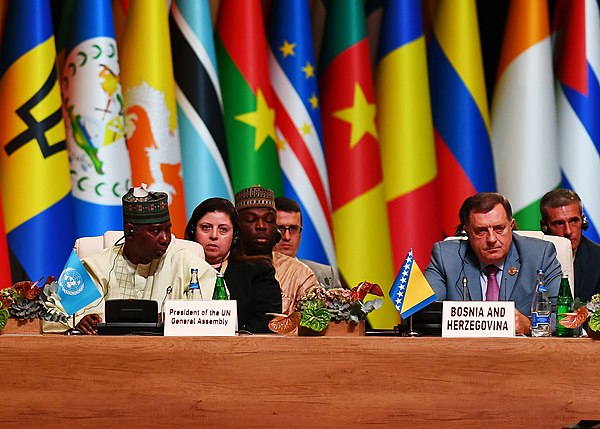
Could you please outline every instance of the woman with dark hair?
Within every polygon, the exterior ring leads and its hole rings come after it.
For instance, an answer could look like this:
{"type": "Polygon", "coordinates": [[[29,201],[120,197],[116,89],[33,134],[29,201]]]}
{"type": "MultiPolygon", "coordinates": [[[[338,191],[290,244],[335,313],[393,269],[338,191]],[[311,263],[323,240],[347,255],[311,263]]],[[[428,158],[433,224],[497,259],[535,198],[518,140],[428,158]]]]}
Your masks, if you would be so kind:
{"type": "Polygon", "coordinates": [[[275,271],[270,259],[265,257],[247,257],[238,249],[232,250],[237,247],[239,232],[238,214],[234,206],[229,200],[215,197],[206,200],[196,207],[185,229],[185,238],[199,243],[204,247],[206,261],[218,271],[223,272],[231,299],[237,301],[238,315],[238,330],[259,333],[269,332],[268,323],[272,318],[266,313],[281,313],[282,299],[279,284],[275,278],[275,271]]]}

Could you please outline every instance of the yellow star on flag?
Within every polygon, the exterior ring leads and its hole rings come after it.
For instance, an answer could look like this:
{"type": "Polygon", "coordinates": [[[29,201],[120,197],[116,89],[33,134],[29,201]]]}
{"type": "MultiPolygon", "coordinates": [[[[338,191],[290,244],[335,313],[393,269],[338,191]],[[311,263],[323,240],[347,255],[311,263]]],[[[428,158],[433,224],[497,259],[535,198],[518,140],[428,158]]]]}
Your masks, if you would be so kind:
{"type": "Polygon", "coordinates": [[[313,110],[318,108],[319,106],[319,101],[318,97],[314,94],[312,94],[312,95],[308,100],[313,110]]]}
{"type": "Polygon", "coordinates": [[[374,103],[368,103],[364,93],[358,82],[355,83],[353,105],[348,108],[333,112],[333,116],[351,124],[351,131],[350,148],[353,148],[364,135],[370,133],[374,138],[378,139],[378,135],[375,123],[376,108],[374,103]]]}
{"type": "Polygon", "coordinates": [[[295,54],[294,50],[296,46],[296,44],[294,43],[290,43],[286,40],[285,39],[283,44],[279,49],[282,53],[284,58],[285,58],[289,55],[295,56],[295,54]]]}
{"type": "Polygon", "coordinates": [[[277,146],[278,142],[275,131],[275,110],[269,107],[260,88],[257,88],[257,102],[255,111],[235,116],[235,119],[255,128],[254,150],[258,151],[266,139],[271,137],[277,146]]]}
{"type": "Polygon", "coordinates": [[[305,123],[299,128],[303,135],[309,135],[311,131],[311,127],[309,124],[305,123]]]}
{"type": "Polygon", "coordinates": [[[314,73],[314,68],[308,60],[306,64],[303,68],[302,66],[302,70],[305,74],[306,79],[308,79],[315,76],[314,73]]]}

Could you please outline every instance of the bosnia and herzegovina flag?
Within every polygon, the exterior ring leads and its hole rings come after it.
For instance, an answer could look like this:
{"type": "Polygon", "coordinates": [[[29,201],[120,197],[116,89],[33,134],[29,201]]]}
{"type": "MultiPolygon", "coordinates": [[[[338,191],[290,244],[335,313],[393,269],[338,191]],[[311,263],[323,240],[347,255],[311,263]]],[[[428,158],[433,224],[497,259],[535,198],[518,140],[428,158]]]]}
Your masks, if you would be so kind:
{"type": "Polygon", "coordinates": [[[564,16],[558,17],[562,21],[561,38],[557,60],[557,85],[558,141],[563,183],[564,187],[574,189],[582,199],[589,226],[584,235],[595,241],[599,241],[600,209],[600,197],[597,187],[600,182],[600,130],[598,119],[600,112],[600,18],[597,0],[563,1],[564,16]]]}
{"type": "Polygon", "coordinates": [[[380,36],[376,79],[377,103],[385,189],[389,219],[395,270],[399,269],[404,261],[407,249],[413,246],[416,254],[421,256],[420,264],[426,264],[433,244],[443,238],[439,212],[437,185],[437,171],[428,79],[425,42],[421,12],[421,2],[417,0],[391,1],[387,0],[384,5],[380,36]]]}
{"type": "Polygon", "coordinates": [[[179,237],[183,236],[186,223],[186,214],[183,182],[181,172],[181,153],[177,123],[177,117],[173,71],[168,23],[168,9],[165,1],[130,0],[122,59],[122,80],[127,127],[127,143],[131,161],[133,186],[140,186],[143,181],[151,190],[166,192],[169,196],[169,208],[174,234],[179,237]]]}
{"type": "Polygon", "coordinates": [[[0,172],[2,183],[2,195],[9,246],[29,277],[35,279],[45,276],[59,274],[72,248],[75,238],[69,166],[65,138],[65,129],[61,111],[61,100],[56,67],[56,53],[49,1],[24,0],[10,2],[0,59],[0,115],[2,122],[0,129],[0,172]]]}
{"type": "Polygon", "coordinates": [[[526,2],[512,1],[509,7],[492,106],[492,140],[495,164],[498,181],[498,191],[510,200],[515,218],[520,229],[538,230],[540,217],[539,202],[542,196],[559,185],[561,181],[556,134],[556,111],[552,65],[552,52],[549,27],[548,6],[546,0],[531,0],[526,2]]]}
{"type": "Polygon", "coordinates": [[[413,251],[411,248],[406,257],[390,290],[389,294],[397,310],[403,319],[405,319],[436,300],[437,296],[427,281],[413,256],[413,251]]]}
{"type": "Polygon", "coordinates": [[[458,211],[464,200],[469,196],[479,192],[496,191],[496,184],[490,139],[488,107],[479,39],[479,32],[475,0],[456,2],[452,0],[439,0],[428,52],[430,83],[438,167],[438,179],[440,195],[443,232],[447,235],[453,235],[458,222],[458,211]]]}
{"type": "Polygon", "coordinates": [[[241,2],[233,0],[222,0],[218,16],[216,42],[217,56],[223,101],[225,128],[228,145],[231,178],[234,192],[258,184],[273,190],[276,196],[283,195],[283,187],[276,145],[281,143],[275,132],[275,100],[269,78],[266,39],[261,6],[261,0],[249,0],[241,2]]]}
{"type": "Polygon", "coordinates": [[[276,96],[276,125],[278,136],[282,143],[279,148],[279,158],[284,177],[284,195],[299,203],[302,212],[303,230],[298,256],[304,258],[336,266],[336,260],[331,229],[331,205],[329,193],[329,185],[322,141],[321,115],[308,3],[303,0],[291,0],[272,3],[269,24],[269,68],[272,86],[276,96]]]}
{"type": "Polygon", "coordinates": [[[77,237],[102,235],[106,230],[120,230],[123,226],[121,198],[131,186],[131,170],[129,156],[125,140],[125,125],[117,48],[112,21],[111,0],[81,0],[74,2],[67,36],[65,64],[61,81],[63,100],[63,114],[66,126],[74,205],[77,237]]]}
{"type": "MultiPolygon", "coordinates": [[[[321,51],[319,83],[320,87],[325,150],[330,182],[333,216],[334,238],[340,271],[351,287],[365,281],[384,285],[393,283],[393,268],[381,168],[379,138],[376,125],[376,111],[363,4],[361,0],[333,0],[328,3],[328,7],[323,44],[321,51]]],[[[382,308],[370,314],[369,320],[374,328],[391,328],[398,323],[398,315],[392,303],[386,300],[382,308]]]]}
{"type": "Polygon", "coordinates": [[[215,49],[208,0],[176,0],[171,4],[170,26],[173,54],[177,107],[182,157],[182,168],[185,186],[186,211],[189,218],[197,205],[207,198],[217,196],[234,200],[228,169],[228,159],[223,120],[222,100],[217,69],[215,49]]]}

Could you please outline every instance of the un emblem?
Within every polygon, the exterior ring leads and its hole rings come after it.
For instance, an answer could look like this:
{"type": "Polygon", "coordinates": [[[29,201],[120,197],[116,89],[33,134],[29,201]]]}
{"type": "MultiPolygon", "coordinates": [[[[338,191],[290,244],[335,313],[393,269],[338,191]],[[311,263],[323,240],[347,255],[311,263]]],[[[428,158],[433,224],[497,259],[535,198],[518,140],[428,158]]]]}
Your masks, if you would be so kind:
{"type": "Polygon", "coordinates": [[[84,283],[82,278],[80,274],[73,268],[66,268],[61,274],[58,280],[58,283],[63,292],[68,295],[76,295],[80,293],[84,288],[84,283]]]}

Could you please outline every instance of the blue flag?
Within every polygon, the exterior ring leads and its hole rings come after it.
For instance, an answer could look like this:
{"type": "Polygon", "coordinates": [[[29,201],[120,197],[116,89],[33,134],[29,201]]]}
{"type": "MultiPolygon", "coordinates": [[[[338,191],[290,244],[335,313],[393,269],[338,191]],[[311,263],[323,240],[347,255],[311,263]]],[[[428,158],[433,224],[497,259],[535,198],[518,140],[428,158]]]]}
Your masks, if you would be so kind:
{"type": "Polygon", "coordinates": [[[61,304],[66,312],[70,316],[102,296],[92,279],[84,267],[75,251],[73,250],[58,280],[58,294],[61,300],[61,304]]]}
{"type": "Polygon", "coordinates": [[[414,259],[412,249],[410,249],[391,289],[389,294],[396,308],[400,313],[402,318],[405,319],[437,299],[435,293],[427,281],[414,259]]]}
{"type": "Polygon", "coordinates": [[[177,113],[180,136],[182,167],[187,216],[191,216],[196,206],[207,198],[217,196],[233,200],[233,193],[230,179],[227,147],[223,117],[222,97],[219,80],[209,4],[208,0],[176,0],[171,3],[170,29],[174,74],[176,85],[177,113]]]}
{"type": "Polygon", "coordinates": [[[275,120],[281,143],[278,147],[278,154],[283,175],[284,195],[298,202],[301,209],[303,225],[302,239],[298,252],[298,257],[336,266],[337,262],[332,235],[331,201],[329,183],[323,145],[321,117],[315,57],[313,48],[309,6],[307,2],[300,0],[282,2],[272,2],[269,26],[269,70],[274,92],[277,98],[275,120]]]}

